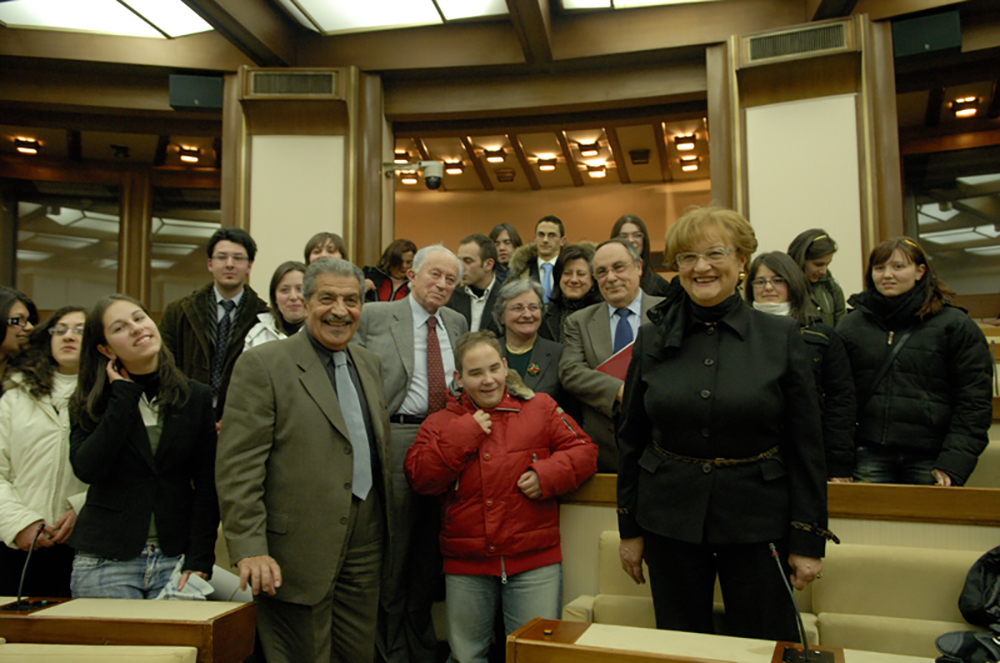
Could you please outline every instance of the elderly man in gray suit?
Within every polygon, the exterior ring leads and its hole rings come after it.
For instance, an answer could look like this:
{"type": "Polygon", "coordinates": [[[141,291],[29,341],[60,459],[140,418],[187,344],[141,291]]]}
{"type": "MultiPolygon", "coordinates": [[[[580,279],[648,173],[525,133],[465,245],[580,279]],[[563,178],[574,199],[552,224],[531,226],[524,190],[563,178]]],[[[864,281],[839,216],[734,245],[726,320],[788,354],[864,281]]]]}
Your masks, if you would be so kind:
{"type": "Polygon", "coordinates": [[[403,472],[403,462],[421,424],[426,417],[444,407],[448,383],[454,371],[453,342],[469,329],[462,314],[445,307],[462,276],[462,266],[456,255],[440,244],[423,248],[416,253],[410,273],[410,296],[396,302],[372,303],[365,307],[355,341],[378,355],[382,360],[391,426],[391,457],[388,461],[392,496],[389,506],[395,525],[390,555],[394,563],[386,565],[380,602],[377,643],[380,654],[389,663],[429,663],[435,660],[436,639],[430,613],[441,565],[437,535],[439,518],[436,498],[418,496],[410,489],[403,472]]]}
{"type": "Polygon", "coordinates": [[[377,354],[348,344],[357,329],[364,299],[364,278],[360,269],[344,260],[328,258],[316,261],[307,269],[302,286],[308,312],[304,332],[243,352],[235,367],[222,422],[217,454],[216,478],[224,532],[232,561],[239,567],[242,587],[249,581],[258,603],[258,632],[268,663],[320,661],[367,662],[375,658],[375,628],[384,550],[392,532],[391,514],[386,515],[388,420],[381,364],[377,354]]]}
{"type": "Polygon", "coordinates": [[[647,311],[663,299],[643,293],[640,288],[642,262],[634,247],[625,239],[615,238],[598,245],[590,268],[605,301],[571,314],[564,323],[565,345],[559,364],[559,374],[563,387],[582,402],[582,427],[599,447],[598,472],[617,473],[618,451],[614,435],[613,417],[620,407],[624,388],[624,381],[596,369],[601,364],[634,341],[640,324],[648,322],[647,311]]]}

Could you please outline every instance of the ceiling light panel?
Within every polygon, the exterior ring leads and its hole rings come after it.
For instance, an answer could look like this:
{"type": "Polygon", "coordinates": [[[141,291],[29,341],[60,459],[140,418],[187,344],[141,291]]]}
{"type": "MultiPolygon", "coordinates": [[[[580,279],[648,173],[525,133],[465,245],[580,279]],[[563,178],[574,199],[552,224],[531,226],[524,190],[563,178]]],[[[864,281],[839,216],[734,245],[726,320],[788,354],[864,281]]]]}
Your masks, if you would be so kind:
{"type": "Polygon", "coordinates": [[[178,37],[213,30],[212,26],[205,21],[180,0],[122,0],[130,7],[171,37],[178,37]]]}
{"type": "Polygon", "coordinates": [[[562,0],[562,7],[567,10],[582,9],[612,9],[611,0],[562,0]]]}
{"type": "MultiPolygon", "coordinates": [[[[325,34],[372,31],[379,29],[409,27],[440,24],[442,20],[431,0],[367,0],[357,3],[347,3],[340,0],[298,0],[298,4],[319,26],[325,34]]],[[[282,0],[283,6],[290,4],[288,0],[282,0]]]]}
{"type": "MultiPolygon", "coordinates": [[[[109,34],[123,36],[163,38],[163,35],[127,8],[115,0],[11,0],[0,4],[0,22],[11,28],[29,28],[109,34]]],[[[179,0],[163,0],[170,3],[184,4],[179,0]]]]}
{"type": "Polygon", "coordinates": [[[506,0],[436,0],[446,20],[451,21],[463,19],[493,17],[510,15],[506,0]]]}
{"type": "Polygon", "coordinates": [[[625,9],[639,7],[661,6],[666,5],[688,4],[721,1],[719,0],[614,0],[614,5],[616,9],[625,9]]]}

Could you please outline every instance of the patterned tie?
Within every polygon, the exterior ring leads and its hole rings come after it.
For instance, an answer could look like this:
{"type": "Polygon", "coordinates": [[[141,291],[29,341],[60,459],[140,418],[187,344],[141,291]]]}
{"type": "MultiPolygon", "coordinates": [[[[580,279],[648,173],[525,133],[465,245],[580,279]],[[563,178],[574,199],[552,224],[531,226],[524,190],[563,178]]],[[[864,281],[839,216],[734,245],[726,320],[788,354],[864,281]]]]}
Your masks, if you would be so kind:
{"type": "Polygon", "coordinates": [[[553,268],[552,264],[547,263],[543,263],[542,268],[543,274],[542,279],[542,283],[544,291],[544,302],[547,303],[551,300],[552,284],[552,272],[553,268]]]}
{"type": "Polygon", "coordinates": [[[345,351],[336,351],[333,355],[337,393],[341,411],[348,429],[354,460],[352,487],[353,494],[362,500],[366,498],[372,486],[372,473],[370,448],[359,397],[351,376],[345,351]]]}
{"type": "Polygon", "coordinates": [[[446,400],[446,387],[443,363],[436,328],[436,317],[430,316],[427,322],[427,363],[428,385],[428,416],[444,408],[446,400]]]}
{"type": "Polygon", "coordinates": [[[628,308],[618,308],[615,313],[620,317],[616,327],[613,351],[617,353],[633,341],[633,332],[628,320],[630,312],[628,308]]]}
{"type": "Polygon", "coordinates": [[[211,389],[213,396],[218,396],[230,336],[231,324],[231,314],[237,305],[234,301],[226,299],[220,302],[224,309],[224,314],[218,325],[217,337],[212,361],[211,384],[211,389]]]}

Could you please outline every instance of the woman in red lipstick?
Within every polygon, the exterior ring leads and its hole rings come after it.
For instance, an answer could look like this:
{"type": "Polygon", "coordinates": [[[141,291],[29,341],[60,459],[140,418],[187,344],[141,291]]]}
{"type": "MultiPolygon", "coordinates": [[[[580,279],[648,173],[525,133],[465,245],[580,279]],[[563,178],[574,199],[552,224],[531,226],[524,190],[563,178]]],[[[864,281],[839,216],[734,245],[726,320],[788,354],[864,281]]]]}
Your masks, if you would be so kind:
{"type": "Polygon", "coordinates": [[[140,302],[121,294],[101,299],[86,318],[81,355],[79,384],[71,402],[70,458],[77,477],[90,484],[87,499],[68,543],[76,549],[71,585],[73,596],[95,598],[156,598],[167,585],[175,569],[181,572],[175,590],[182,590],[193,573],[206,580],[212,571],[219,512],[214,479],[216,431],[210,388],[187,378],[178,370],[168,349],[161,342],[159,331],[140,302]]]}
{"type": "Polygon", "coordinates": [[[35,548],[22,591],[25,596],[69,597],[73,550],[66,544],[84,502],[87,486],[73,474],[69,459],[69,399],[76,387],[85,312],[84,308],[69,306],[58,310],[31,334],[27,347],[16,359],[15,369],[7,380],[8,388],[0,400],[0,541],[6,545],[0,546],[0,595],[17,596],[21,572],[29,550],[35,548]]]}

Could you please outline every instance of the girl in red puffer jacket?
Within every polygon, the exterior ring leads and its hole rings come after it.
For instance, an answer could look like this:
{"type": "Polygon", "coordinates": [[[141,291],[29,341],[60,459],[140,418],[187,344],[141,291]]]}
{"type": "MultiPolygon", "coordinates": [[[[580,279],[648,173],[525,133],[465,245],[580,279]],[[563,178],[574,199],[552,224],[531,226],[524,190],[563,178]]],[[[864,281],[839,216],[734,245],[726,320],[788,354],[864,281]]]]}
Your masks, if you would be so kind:
{"type": "Polygon", "coordinates": [[[561,556],[557,496],[573,491],[596,472],[597,447],[570,416],[566,415],[547,394],[533,394],[507,366],[496,338],[490,331],[462,335],[455,343],[456,366],[455,381],[465,391],[425,421],[406,456],[405,471],[412,488],[420,494],[441,496],[441,547],[446,577],[447,617],[452,660],[462,663],[486,661],[496,610],[502,605],[507,635],[535,616],[558,619],[561,585],[561,556]]]}

